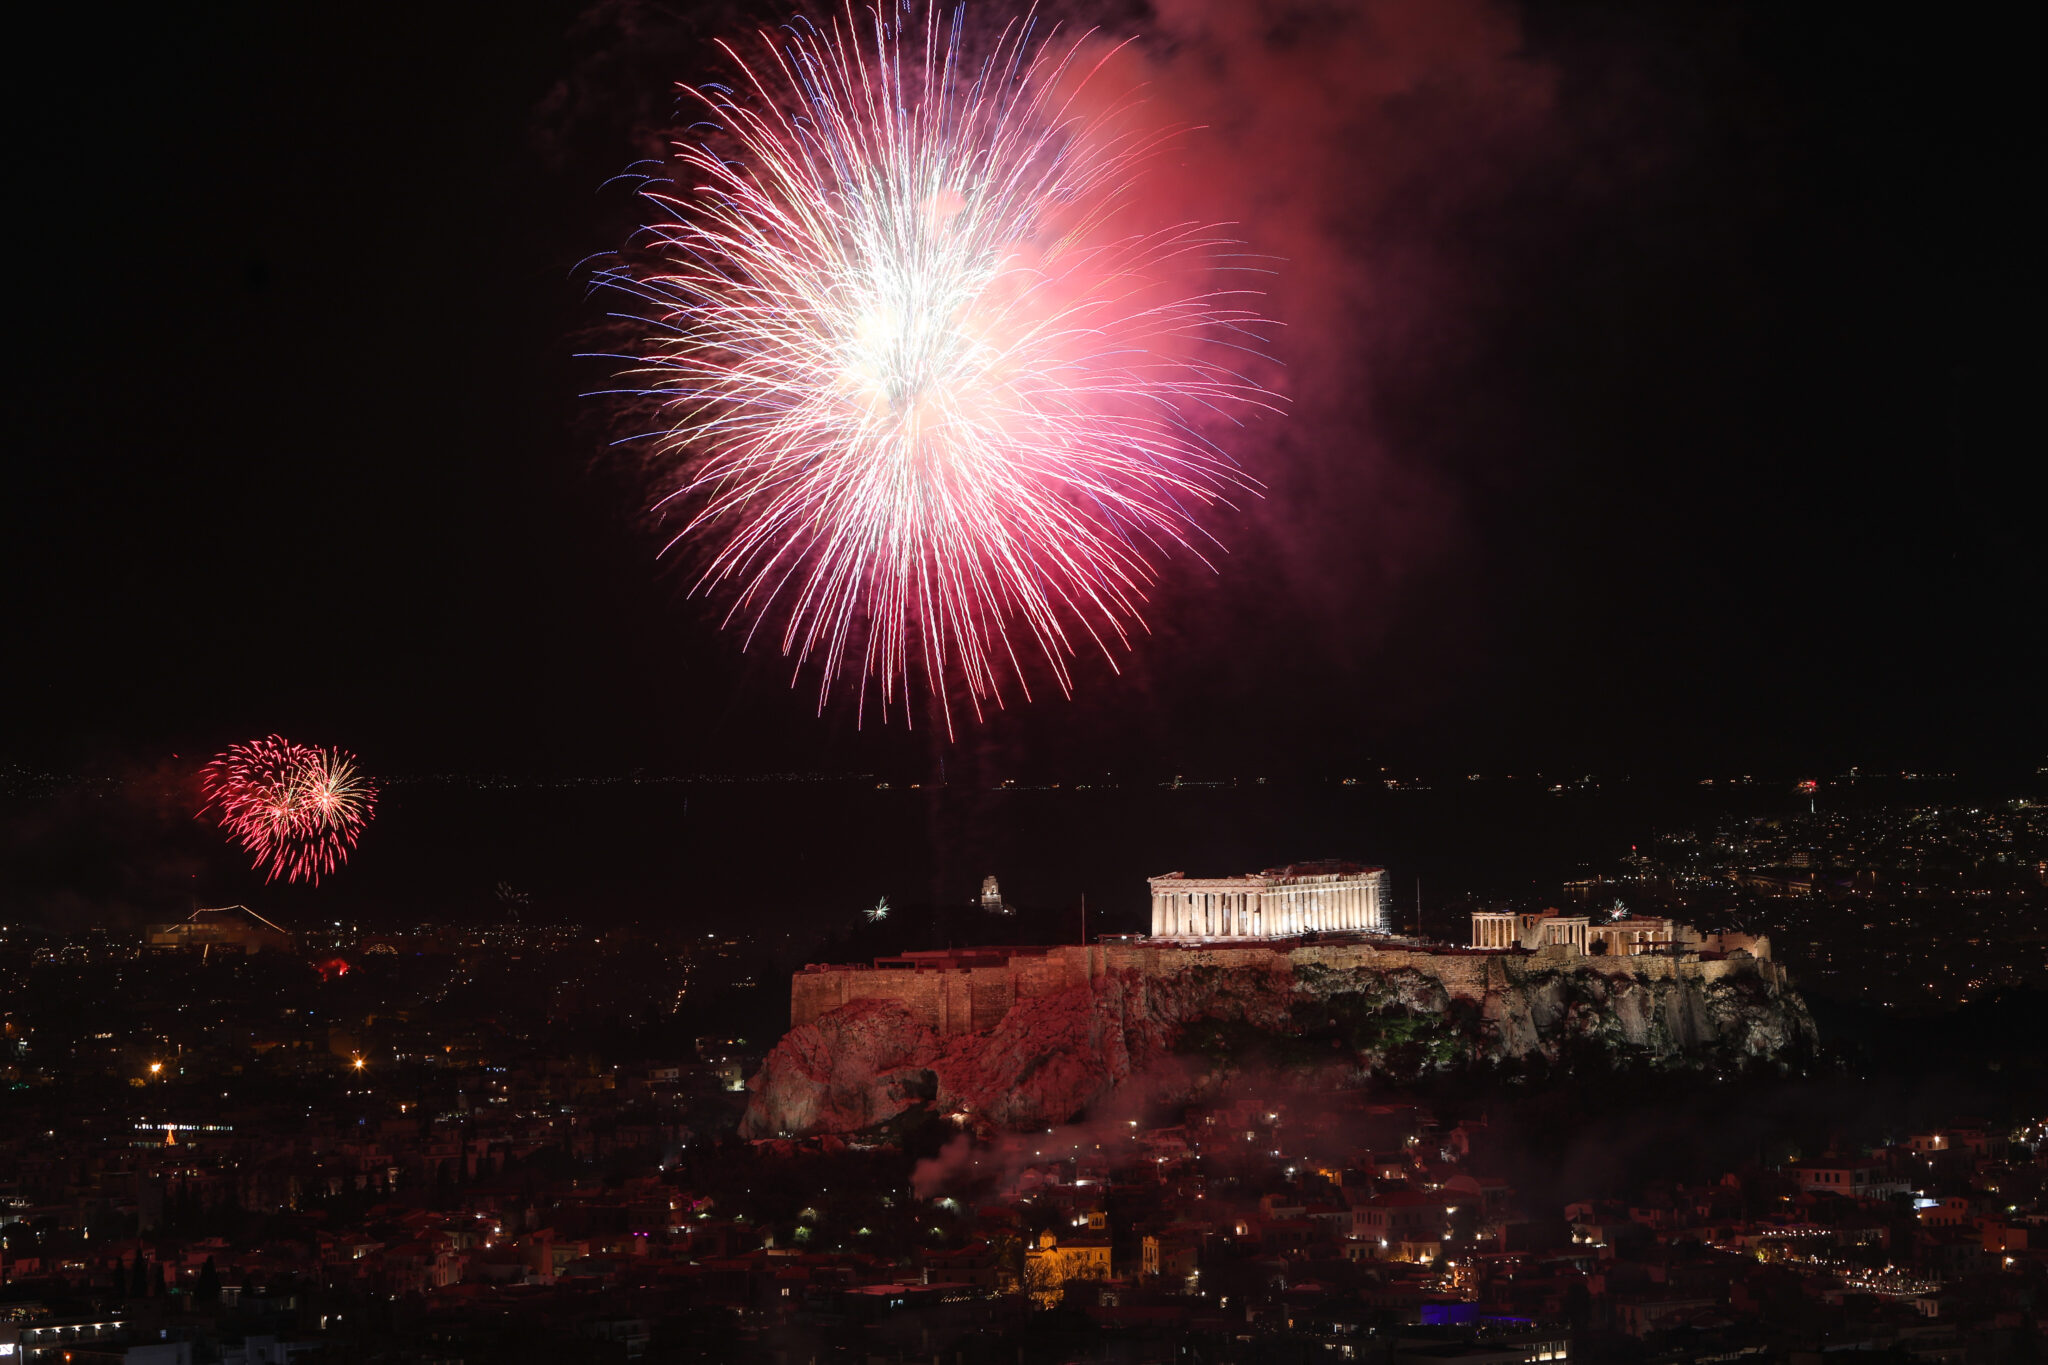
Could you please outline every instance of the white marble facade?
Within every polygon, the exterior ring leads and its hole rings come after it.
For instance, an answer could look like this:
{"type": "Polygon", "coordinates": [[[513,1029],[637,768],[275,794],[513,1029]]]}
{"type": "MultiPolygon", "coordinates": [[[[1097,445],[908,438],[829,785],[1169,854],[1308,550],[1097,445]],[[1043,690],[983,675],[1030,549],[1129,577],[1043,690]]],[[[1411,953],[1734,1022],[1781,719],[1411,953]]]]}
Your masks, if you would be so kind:
{"type": "Polygon", "coordinates": [[[1235,877],[1191,878],[1179,871],[1151,878],[1153,937],[1220,940],[1288,938],[1307,932],[1388,933],[1389,897],[1386,872],[1382,868],[1340,863],[1298,864],[1235,877]]]}

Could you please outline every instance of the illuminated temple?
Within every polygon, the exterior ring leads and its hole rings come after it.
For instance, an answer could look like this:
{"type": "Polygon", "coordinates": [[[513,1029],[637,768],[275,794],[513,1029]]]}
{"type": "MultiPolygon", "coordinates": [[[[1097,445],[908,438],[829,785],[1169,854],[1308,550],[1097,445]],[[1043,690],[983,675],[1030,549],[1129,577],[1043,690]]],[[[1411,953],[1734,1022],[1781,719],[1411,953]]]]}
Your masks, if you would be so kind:
{"type": "Polygon", "coordinates": [[[1294,937],[1306,932],[1387,933],[1389,928],[1389,895],[1385,869],[1335,861],[1296,864],[1252,874],[1215,878],[1191,878],[1178,871],[1151,878],[1151,936],[1172,939],[1249,939],[1294,937]]]}

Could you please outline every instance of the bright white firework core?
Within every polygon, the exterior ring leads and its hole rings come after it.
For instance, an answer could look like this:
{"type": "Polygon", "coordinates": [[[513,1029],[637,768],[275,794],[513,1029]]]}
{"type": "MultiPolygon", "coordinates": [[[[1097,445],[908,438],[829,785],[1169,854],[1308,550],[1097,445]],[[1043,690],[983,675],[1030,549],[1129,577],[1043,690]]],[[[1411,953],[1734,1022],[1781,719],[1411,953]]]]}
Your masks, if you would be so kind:
{"type": "Polygon", "coordinates": [[[698,588],[724,596],[749,638],[772,631],[798,669],[817,660],[821,709],[836,683],[854,678],[860,698],[909,702],[914,671],[951,725],[951,702],[1001,703],[1006,680],[1028,697],[1032,657],[1068,692],[1071,658],[1084,638],[1111,660],[1131,642],[1159,556],[1206,540],[1196,514],[1253,484],[1203,429],[1274,400],[1234,364],[1257,345],[1246,293],[1216,284],[1233,244],[1201,224],[1137,222],[1129,191],[1163,136],[1143,129],[1131,99],[1099,99],[1089,83],[1113,48],[1094,39],[1036,39],[1030,23],[1011,25],[970,60],[961,11],[894,26],[848,10],[826,30],[801,22],[762,37],[765,61],[739,64],[739,83],[693,90],[719,131],[675,148],[681,181],[642,190],[662,214],[630,261],[599,276],[649,303],[647,340],[627,375],[662,411],[655,438],[678,472],[671,500],[687,514],[678,538],[703,556],[698,588]]]}

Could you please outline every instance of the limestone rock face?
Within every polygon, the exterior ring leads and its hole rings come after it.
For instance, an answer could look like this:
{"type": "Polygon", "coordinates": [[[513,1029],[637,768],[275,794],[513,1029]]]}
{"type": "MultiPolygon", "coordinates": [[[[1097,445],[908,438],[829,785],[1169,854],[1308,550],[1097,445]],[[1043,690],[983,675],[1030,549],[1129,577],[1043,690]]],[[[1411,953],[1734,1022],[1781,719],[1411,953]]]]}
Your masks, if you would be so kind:
{"type": "Polygon", "coordinates": [[[773,1051],[762,1074],[751,1082],[754,1090],[745,1119],[748,1136],[765,1137],[858,1131],[891,1118],[928,1096],[928,1076],[918,1063],[934,1054],[937,1039],[925,1025],[900,1005],[878,1000],[855,1001],[785,1035],[773,1051]]]}
{"type": "Polygon", "coordinates": [[[899,1001],[863,998],[829,1010],[784,1036],[755,1078],[741,1133],[755,1139],[860,1131],[926,1105],[988,1127],[1021,1130],[1066,1122],[1127,1087],[1183,1096],[1245,1069],[1338,1071],[1358,1081],[1379,1070],[1407,1074],[1474,1062],[1597,1057],[1683,1067],[1715,1067],[1783,1056],[1813,1041],[1813,1027],[1802,1000],[1769,965],[1717,964],[1711,972],[1665,961],[1654,968],[1618,962],[1567,965],[1526,957],[1445,957],[1441,972],[1411,954],[1399,965],[1323,965],[1272,954],[1257,965],[1193,965],[1166,971],[1114,970],[1014,1004],[991,1029],[942,1036],[899,1001]]]}

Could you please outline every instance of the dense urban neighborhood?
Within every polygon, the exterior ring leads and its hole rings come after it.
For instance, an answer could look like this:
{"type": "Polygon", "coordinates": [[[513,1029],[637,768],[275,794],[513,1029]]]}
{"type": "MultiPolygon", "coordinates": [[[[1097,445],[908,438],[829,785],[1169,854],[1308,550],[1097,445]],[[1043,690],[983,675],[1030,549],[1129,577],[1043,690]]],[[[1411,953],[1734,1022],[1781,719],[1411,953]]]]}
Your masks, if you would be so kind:
{"type": "MultiPolygon", "coordinates": [[[[286,928],[241,907],[206,911],[135,935],[4,930],[6,1098],[0,1112],[0,1342],[34,1362],[669,1360],[1364,1360],[1465,1362],[1811,1360],[1843,1350],[1970,1365],[2034,1359],[2048,1279],[2048,1126],[2035,1037],[1952,1057],[1948,1075],[1861,1074],[1846,1052],[1713,1074],[1643,1065],[1535,1073],[1448,1065],[1345,1089],[1287,1059],[1251,1060],[1194,1100],[1129,1089],[1072,1124],[1024,1134],[922,1105],[864,1133],[742,1141],[737,1128],[772,1036],[698,1033],[701,1020],[776,1014],[771,966],[736,939],[553,925],[286,928]]],[[[1633,866],[1626,896],[1649,890],[1662,869],[1633,866]]],[[[1816,892],[1789,909],[1817,914],[1837,904],[1816,892]]]]}

